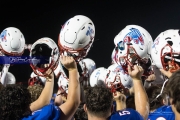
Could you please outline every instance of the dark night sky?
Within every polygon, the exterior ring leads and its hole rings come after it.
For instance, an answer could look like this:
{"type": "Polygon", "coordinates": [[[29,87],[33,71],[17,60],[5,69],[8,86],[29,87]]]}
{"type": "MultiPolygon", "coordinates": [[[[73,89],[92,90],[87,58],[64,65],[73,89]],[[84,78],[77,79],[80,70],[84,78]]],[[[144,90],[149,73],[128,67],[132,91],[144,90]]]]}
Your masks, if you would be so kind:
{"type": "MultiPolygon", "coordinates": [[[[95,26],[95,41],[87,57],[93,59],[96,63],[97,67],[108,67],[111,62],[111,54],[114,47],[114,38],[126,25],[133,24],[139,25],[143,27],[148,30],[154,39],[161,32],[168,29],[178,29],[180,26],[180,2],[173,2],[173,0],[157,0],[153,2],[150,0],[144,0],[144,2],[136,0],[119,0],[119,2],[111,2],[114,0],[102,0],[105,2],[97,2],[98,0],[96,2],[85,0],[66,0],[66,2],[58,2],[55,0],[50,0],[52,1],[39,3],[33,2],[16,2],[16,3],[9,1],[0,3],[1,4],[0,31],[1,31],[7,27],[16,27],[20,29],[24,35],[26,40],[26,44],[32,44],[38,39],[42,37],[51,37],[57,44],[58,36],[61,26],[65,21],[72,17],[76,15],[84,15],[90,18],[94,22],[95,26]]],[[[13,73],[18,81],[26,81],[29,77],[32,71],[29,65],[16,65],[11,67],[10,67],[9,71],[13,73]]],[[[28,55],[29,51],[25,51],[24,55],[28,55]]]]}

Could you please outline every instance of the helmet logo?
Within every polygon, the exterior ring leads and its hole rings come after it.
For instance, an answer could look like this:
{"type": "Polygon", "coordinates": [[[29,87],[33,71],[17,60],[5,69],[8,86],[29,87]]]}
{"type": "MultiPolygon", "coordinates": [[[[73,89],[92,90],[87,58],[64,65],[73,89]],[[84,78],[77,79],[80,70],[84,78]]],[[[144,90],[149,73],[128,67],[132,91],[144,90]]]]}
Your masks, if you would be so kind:
{"type": "Polygon", "coordinates": [[[155,38],[154,44],[153,42],[152,48],[156,48],[154,47],[159,44],[159,36],[156,40],[155,38]]]}
{"type": "Polygon", "coordinates": [[[123,40],[125,43],[129,43],[131,40],[133,40],[135,44],[139,44],[140,43],[141,45],[144,45],[144,40],[141,34],[138,29],[132,28],[130,29],[131,32],[127,33],[123,40]],[[130,38],[130,39],[129,39],[130,38]],[[130,40],[130,41],[129,41],[130,40]]]}
{"type": "Polygon", "coordinates": [[[95,78],[99,76],[100,75],[100,71],[98,71],[95,76],[95,78]]]}
{"type": "Polygon", "coordinates": [[[6,36],[6,32],[8,31],[4,30],[1,34],[0,37],[2,42],[6,42],[7,41],[6,36]]]}
{"type": "Polygon", "coordinates": [[[90,36],[91,40],[93,38],[94,30],[92,28],[88,27],[88,29],[86,33],[86,36],[90,36]]]}

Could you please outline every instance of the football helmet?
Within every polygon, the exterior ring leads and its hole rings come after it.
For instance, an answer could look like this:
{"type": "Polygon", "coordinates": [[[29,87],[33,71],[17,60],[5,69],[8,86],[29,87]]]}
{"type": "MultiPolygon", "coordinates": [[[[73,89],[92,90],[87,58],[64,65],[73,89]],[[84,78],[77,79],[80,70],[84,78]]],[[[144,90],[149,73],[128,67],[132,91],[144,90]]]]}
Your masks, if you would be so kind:
{"type": "Polygon", "coordinates": [[[109,70],[112,72],[113,72],[120,76],[120,78],[121,82],[124,87],[129,89],[130,88],[133,86],[133,82],[131,77],[127,74],[126,74],[121,66],[117,64],[113,64],[109,66],[108,69],[109,70]]]}
{"type": "Polygon", "coordinates": [[[42,38],[36,41],[32,46],[30,50],[30,56],[32,59],[32,63],[30,65],[33,70],[33,71],[36,75],[44,77],[45,76],[44,74],[48,69],[52,69],[53,70],[57,67],[59,60],[59,56],[60,56],[58,47],[54,41],[51,38],[45,37],[43,38],[42,38]],[[44,67],[44,64],[48,64],[48,67],[44,67]],[[40,62],[39,60],[38,62],[36,58],[40,59],[40,62]]]}
{"type": "Polygon", "coordinates": [[[98,67],[100,68],[95,69],[91,75],[90,78],[90,86],[93,87],[97,85],[98,86],[104,86],[104,85],[111,89],[112,92],[115,92],[117,90],[122,90],[126,91],[127,90],[122,83],[120,74],[117,74],[117,73],[103,67],[98,67]]]}
{"type": "Polygon", "coordinates": [[[90,77],[90,86],[93,87],[97,85],[98,86],[106,86],[105,81],[106,78],[109,71],[105,68],[103,67],[98,67],[100,68],[96,68],[92,73],[90,77]]]}
{"type": "Polygon", "coordinates": [[[180,69],[180,30],[178,29],[170,29],[160,33],[156,38],[153,43],[151,53],[152,59],[155,65],[160,69],[170,70],[170,72],[174,72],[179,69],[180,69]]]}
{"type": "Polygon", "coordinates": [[[151,36],[148,31],[141,27],[142,26],[134,25],[127,25],[125,28],[120,31],[118,35],[115,36],[114,41],[115,45],[118,49],[118,58],[117,63],[122,66],[125,72],[127,73],[127,65],[133,66],[135,64],[140,64],[137,62],[141,61],[145,63],[146,63],[150,55],[151,47],[151,45],[153,41],[151,36]]]}
{"type": "Polygon", "coordinates": [[[59,35],[58,42],[59,47],[60,51],[60,53],[65,55],[72,56],[73,56],[76,61],[78,61],[84,57],[86,57],[94,41],[95,33],[95,28],[94,24],[91,19],[83,15],[76,15],[68,20],[62,27],[59,35]]]}
{"type": "Polygon", "coordinates": [[[33,71],[30,76],[30,79],[28,81],[28,85],[31,85],[29,86],[36,84],[45,85],[46,79],[45,77],[37,76],[33,71]]]}
{"type": "Polygon", "coordinates": [[[13,27],[9,27],[5,29],[1,32],[0,37],[0,48],[3,54],[13,56],[20,56],[24,53],[25,45],[25,40],[24,36],[21,31],[17,28],[13,27]]]}
{"type": "Polygon", "coordinates": [[[62,73],[61,73],[58,80],[58,86],[60,90],[62,95],[66,97],[67,97],[68,91],[69,79],[62,73]]]}
{"type": "MultiPolygon", "coordinates": [[[[14,75],[10,72],[7,72],[6,76],[5,77],[5,82],[6,86],[8,84],[16,84],[16,79],[14,75]]],[[[0,73],[1,75],[1,71],[0,73]]]]}
{"type": "Polygon", "coordinates": [[[90,76],[95,69],[96,69],[96,65],[94,61],[92,59],[88,58],[83,58],[85,59],[82,59],[79,63],[80,66],[82,71],[80,74],[80,82],[81,82],[83,86],[89,86],[89,80],[90,76]]]}
{"type": "Polygon", "coordinates": [[[117,63],[118,55],[118,49],[119,48],[115,47],[112,52],[111,57],[111,62],[112,60],[111,64],[117,63]]]}

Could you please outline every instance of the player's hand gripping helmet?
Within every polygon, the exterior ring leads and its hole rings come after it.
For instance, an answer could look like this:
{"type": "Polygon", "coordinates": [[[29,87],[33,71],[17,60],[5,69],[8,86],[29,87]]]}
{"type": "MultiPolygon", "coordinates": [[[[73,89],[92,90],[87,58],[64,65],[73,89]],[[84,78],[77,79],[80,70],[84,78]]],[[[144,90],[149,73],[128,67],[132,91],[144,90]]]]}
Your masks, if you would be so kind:
{"type": "Polygon", "coordinates": [[[0,48],[2,53],[6,55],[15,56],[20,56],[24,53],[25,45],[25,39],[23,35],[20,30],[14,27],[9,27],[5,29],[1,32],[0,37],[0,48]]]}
{"type": "Polygon", "coordinates": [[[42,38],[36,41],[32,46],[30,52],[30,56],[32,59],[32,63],[30,65],[36,75],[44,77],[46,75],[44,75],[47,70],[50,69],[54,70],[57,66],[59,61],[59,54],[60,56],[59,52],[58,47],[54,41],[51,38],[46,37],[42,38]],[[37,63],[36,58],[41,60],[40,63],[37,63]],[[44,64],[48,64],[48,67],[44,67],[44,64]]]}
{"type": "Polygon", "coordinates": [[[84,57],[86,57],[94,41],[95,33],[95,27],[92,21],[88,17],[81,15],[77,15],[72,18],[70,18],[62,27],[59,36],[58,43],[60,51],[61,54],[73,56],[76,61],[78,61],[84,57]]]}
{"type": "Polygon", "coordinates": [[[92,59],[88,58],[83,58],[85,59],[82,59],[79,63],[80,66],[82,71],[80,74],[80,81],[82,84],[82,85],[86,87],[89,86],[89,82],[90,76],[95,69],[96,69],[96,65],[94,61],[92,59]]]}
{"type": "Polygon", "coordinates": [[[146,63],[149,58],[151,45],[153,41],[151,36],[148,31],[141,27],[142,26],[134,25],[127,25],[125,28],[120,31],[120,32],[114,39],[115,46],[118,48],[118,58],[117,63],[122,66],[125,72],[127,73],[127,65],[133,66],[133,64],[138,64],[139,61],[146,63]]]}
{"type": "MultiPolygon", "coordinates": [[[[79,70],[80,76],[80,81],[84,88],[85,87],[90,86],[89,83],[90,76],[92,72],[96,69],[96,65],[94,61],[93,60],[89,58],[84,58],[86,59],[83,59],[78,63],[80,68],[78,68],[82,70],[79,70]]],[[[60,89],[62,94],[65,96],[69,93],[68,92],[69,79],[67,73],[68,75],[67,71],[65,71],[61,65],[59,65],[60,69],[59,70],[59,76],[58,83],[59,89],[60,89]]]]}
{"type": "Polygon", "coordinates": [[[174,72],[179,69],[180,69],[180,30],[176,29],[170,29],[160,33],[154,41],[152,47],[151,53],[152,59],[156,66],[160,69],[162,68],[166,70],[171,70],[169,71],[174,72]],[[170,65],[171,67],[171,68],[169,67],[170,65]]]}

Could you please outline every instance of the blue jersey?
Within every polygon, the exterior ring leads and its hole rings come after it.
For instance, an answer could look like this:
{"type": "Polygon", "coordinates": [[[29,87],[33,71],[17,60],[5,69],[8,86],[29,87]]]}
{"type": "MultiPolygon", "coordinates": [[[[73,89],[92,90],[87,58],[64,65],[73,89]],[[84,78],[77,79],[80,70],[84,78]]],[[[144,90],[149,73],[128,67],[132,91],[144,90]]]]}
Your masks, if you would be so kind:
{"type": "Polygon", "coordinates": [[[172,110],[171,106],[164,106],[160,107],[153,112],[149,114],[148,119],[149,120],[175,120],[175,116],[172,110]]]}
{"type": "Polygon", "coordinates": [[[55,104],[50,104],[48,105],[43,107],[42,109],[35,111],[30,115],[26,117],[22,118],[22,120],[59,120],[60,118],[60,111],[59,107],[54,105],[55,104]]]}
{"type": "Polygon", "coordinates": [[[109,120],[143,120],[143,118],[138,112],[133,109],[129,108],[126,108],[126,109],[115,112],[112,114],[109,120]]]}

